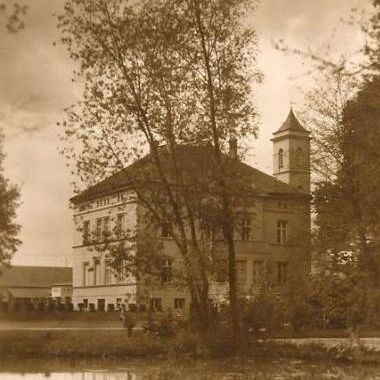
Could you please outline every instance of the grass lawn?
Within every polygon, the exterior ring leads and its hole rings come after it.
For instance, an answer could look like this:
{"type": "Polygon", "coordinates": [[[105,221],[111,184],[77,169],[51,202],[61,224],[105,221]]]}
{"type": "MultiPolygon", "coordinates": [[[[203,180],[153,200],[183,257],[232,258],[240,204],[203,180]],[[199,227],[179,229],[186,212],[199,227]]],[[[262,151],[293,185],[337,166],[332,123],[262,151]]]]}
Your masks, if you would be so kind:
{"type": "Polygon", "coordinates": [[[133,337],[128,337],[126,331],[119,330],[81,331],[70,331],[60,330],[58,331],[0,331],[0,357],[69,357],[67,358],[128,356],[135,357],[151,355],[153,356],[163,352],[163,347],[160,340],[146,336],[141,333],[135,333],[133,337]]]}

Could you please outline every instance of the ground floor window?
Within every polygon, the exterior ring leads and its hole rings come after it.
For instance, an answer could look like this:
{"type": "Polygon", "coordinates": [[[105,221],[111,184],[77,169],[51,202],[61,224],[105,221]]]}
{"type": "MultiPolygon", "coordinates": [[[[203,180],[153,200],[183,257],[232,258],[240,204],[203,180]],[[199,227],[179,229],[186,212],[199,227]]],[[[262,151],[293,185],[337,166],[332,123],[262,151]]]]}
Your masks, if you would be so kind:
{"type": "Polygon", "coordinates": [[[150,304],[152,312],[153,311],[162,311],[162,299],[160,298],[151,298],[150,304]]]}
{"type": "Polygon", "coordinates": [[[98,299],[97,302],[97,310],[100,311],[104,312],[105,310],[105,299],[98,299]]]}
{"type": "Polygon", "coordinates": [[[175,298],[174,301],[174,309],[183,309],[185,306],[185,299],[183,298],[175,298]]]}
{"type": "Polygon", "coordinates": [[[83,299],[83,306],[86,310],[88,307],[88,299],[83,299]]]}
{"type": "Polygon", "coordinates": [[[117,298],[116,301],[116,307],[118,310],[121,309],[121,300],[122,302],[121,298],[117,298]]]}

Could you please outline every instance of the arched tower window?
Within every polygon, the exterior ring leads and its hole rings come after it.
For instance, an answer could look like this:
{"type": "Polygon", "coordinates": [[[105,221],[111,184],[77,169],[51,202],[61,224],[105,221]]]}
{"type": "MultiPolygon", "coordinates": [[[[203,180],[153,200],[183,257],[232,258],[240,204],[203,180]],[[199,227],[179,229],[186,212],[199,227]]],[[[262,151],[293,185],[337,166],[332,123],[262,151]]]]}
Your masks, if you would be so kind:
{"type": "Polygon", "coordinates": [[[279,169],[283,168],[284,167],[284,163],[283,158],[284,160],[283,153],[283,149],[279,149],[278,158],[278,165],[279,169]]]}
{"type": "Polygon", "coordinates": [[[298,147],[296,151],[296,164],[297,168],[302,168],[303,160],[303,151],[301,147],[298,147]]]}

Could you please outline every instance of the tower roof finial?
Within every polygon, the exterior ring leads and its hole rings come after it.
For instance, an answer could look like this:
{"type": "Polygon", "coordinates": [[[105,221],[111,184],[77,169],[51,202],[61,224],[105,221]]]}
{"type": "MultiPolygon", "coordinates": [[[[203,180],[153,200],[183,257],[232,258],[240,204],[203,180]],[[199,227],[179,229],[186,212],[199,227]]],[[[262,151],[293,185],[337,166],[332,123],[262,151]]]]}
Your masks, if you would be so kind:
{"type": "Polygon", "coordinates": [[[277,130],[274,134],[282,132],[289,130],[306,133],[311,133],[305,129],[298,120],[294,114],[292,107],[292,101],[290,111],[287,118],[283,124],[282,124],[281,128],[277,130]]]}

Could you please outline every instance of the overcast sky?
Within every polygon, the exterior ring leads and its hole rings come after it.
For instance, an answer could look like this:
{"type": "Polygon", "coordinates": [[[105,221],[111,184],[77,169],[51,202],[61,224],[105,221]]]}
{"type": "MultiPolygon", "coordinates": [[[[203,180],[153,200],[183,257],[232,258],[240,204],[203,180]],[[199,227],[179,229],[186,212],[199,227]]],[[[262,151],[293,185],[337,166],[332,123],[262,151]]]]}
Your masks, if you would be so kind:
{"type": "MultiPolygon", "coordinates": [[[[6,33],[4,25],[0,23],[0,126],[4,131],[6,138],[4,148],[7,157],[5,162],[6,176],[21,187],[22,203],[18,210],[18,220],[22,227],[20,238],[24,242],[13,260],[13,264],[36,265],[64,265],[71,262],[72,233],[73,229],[68,199],[72,194],[71,179],[63,158],[57,151],[59,144],[57,123],[62,117],[62,110],[80,94],[71,81],[72,65],[63,47],[54,47],[53,43],[57,38],[56,22],[53,14],[62,10],[63,0],[34,0],[24,2],[30,5],[26,20],[26,28],[17,34],[6,33]]],[[[258,31],[260,49],[259,64],[264,76],[264,82],[257,91],[256,99],[261,123],[258,139],[250,144],[247,162],[270,174],[272,170],[272,161],[271,133],[279,127],[289,112],[290,102],[294,102],[295,112],[303,106],[302,90],[308,90],[311,81],[304,76],[309,64],[298,57],[287,57],[274,49],[271,41],[281,38],[293,46],[303,49],[311,48],[318,51],[329,43],[336,54],[351,54],[359,49],[363,38],[359,31],[340,23],[340,18],[348,18],[352,7],[367,7],[370,0],[263,0],[253,20],[258,31]]]]}

